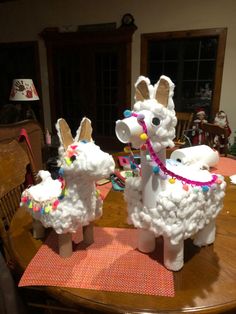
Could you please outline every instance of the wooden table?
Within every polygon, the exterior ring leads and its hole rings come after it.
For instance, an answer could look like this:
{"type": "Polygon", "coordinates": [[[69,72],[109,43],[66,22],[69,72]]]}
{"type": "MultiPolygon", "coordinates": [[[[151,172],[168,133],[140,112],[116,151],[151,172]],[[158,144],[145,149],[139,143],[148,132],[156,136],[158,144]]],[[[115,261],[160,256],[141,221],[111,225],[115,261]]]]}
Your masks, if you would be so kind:
{"type": "MultiPolygon", "coordinates": [[[[176,294],[174,298],[142,295],[125,293],[107,292],[82,289],[68,288],[45,287],[46,291],[52,296],[67,305],[76,308],[84,307],[90,309],[92,314],[94,309],[107,313],[199,313],[236,313],[236,186],[228,182],[224,208],[217,219],[217,236],[214,244],[200,249],[194,246],[191,240],[185,241],[185,265],[181,271],[174,273],[174,279],[176,294]]],[[[23,209],[19,209],[13,219],[10,230],[12,247],[17,261],[21,271],[25,269],[30,261],[41,245],[41,241],[36,240],[32,237],[31,230],[32,218],[23,209]]],[[[104,203],[104,214],[102,219],[97,222],[97,226],[128,227],[126,223],[126,205],[123,199],[123,193],[111,191],[108,195],[104,203]]]]}

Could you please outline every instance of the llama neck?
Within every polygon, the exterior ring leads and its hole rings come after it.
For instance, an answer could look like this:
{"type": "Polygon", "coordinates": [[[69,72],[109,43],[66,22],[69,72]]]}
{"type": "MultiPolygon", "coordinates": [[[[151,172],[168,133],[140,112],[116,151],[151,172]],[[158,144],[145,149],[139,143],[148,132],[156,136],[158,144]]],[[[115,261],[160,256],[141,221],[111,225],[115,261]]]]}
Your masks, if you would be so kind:
{"type": "MultiPolygon", "coordinates": [[[[142,195],[143,205],[149,208],[153,208],[156,207],[156,201],[157,193],[161,191],[165,188],[165,180],[161,179],[159,175],[158,175],[153,172],[153,168],[156,164],[151,160],[147,151],[141,151],[141,155],[142,187],[142,195]]],[[[157,153],[159,159],[165,164],[166,158],[166,149],[164,149],[157,153]]]]}
{"type": "Polygon", "coordinates": [[[73,193],[77,193],[81,194],[82,193],[86,195],[91,194],[95,189],[95,182],[93,181],[89,181],[87,177],[85,176],[76,176],[73,178],[70,177],[72,176],[65,176],[66,185],[66,189],[67,189],[69,195],[73,195],[73,193]]]}

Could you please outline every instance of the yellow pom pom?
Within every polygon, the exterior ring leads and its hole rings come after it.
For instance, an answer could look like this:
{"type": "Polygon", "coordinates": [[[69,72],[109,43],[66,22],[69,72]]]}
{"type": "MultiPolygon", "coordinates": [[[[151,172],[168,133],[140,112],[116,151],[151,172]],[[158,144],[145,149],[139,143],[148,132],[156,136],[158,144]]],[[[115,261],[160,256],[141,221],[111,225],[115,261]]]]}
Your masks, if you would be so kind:
{"type": "Polygon", "coordinates": [[[53,206],[47,205],[44,210],[47,214],[48,213],[51,211],[52,207],[53,206]]]}
{"type": "Polygon", "coordinates": [[[127,147],[124,147],[124,152],[129,153],[131,152],[131,148],[129,146],[125,146],[127,147]]]}
{"type": "Polygon", "coordinates": [[[169,181],[169,183],[174,184],[176,180],[175,178],[170,178],[169,181]]]}
{"type": "Polygon", "coordinates": [[[72,163],[72,162],[70,158],[66,157],[65,160],[66,163],[69,167],[72,163]]]}
{"type": "Polygon", "coordinates": [[[149,138],[148,137],[146,133],[142,133],[140,136],[140,139],[144,141],[145,141],[149,138]]]}

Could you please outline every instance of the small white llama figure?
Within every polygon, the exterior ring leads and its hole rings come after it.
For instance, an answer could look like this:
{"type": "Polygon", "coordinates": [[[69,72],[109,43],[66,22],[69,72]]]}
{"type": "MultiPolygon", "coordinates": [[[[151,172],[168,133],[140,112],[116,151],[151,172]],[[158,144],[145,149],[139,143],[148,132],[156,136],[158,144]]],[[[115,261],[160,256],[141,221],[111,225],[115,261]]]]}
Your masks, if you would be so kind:
{"type": "MultiPolygon", "coordinates": [[[[194,244],[200,246],[211,244],[215,239],[215,219],[223,205],[224,192],[226,184],[223,178],[205,170],[201,170],[196,167],[184,165],[176,162],[166,163],[166,147],[174,147],[175,128],[177,121],[175,114],[173,98],[174,83],[167,77],[163,75],[153,87],[148,78],[140,76],[135,85],[136,89],[135,100],[133,111],[125,110],[125,119],[116,122],[116,133],[119,140],[124,143],[129,143],[136,149],[140,148],[141,162],[140,176],[126,178],[125,195],[128,208],[128,221],[139,229],[138,247],[140,251],[148,253],[155,249],[155,238],[163,235],[164,243],[164,264],[169,270],[177,271],[181,269],[184,263],[183,252],[185,239],[194,237],[194,244]]],[[[136,164],[132,164],[134,169],[136,164]]]]}
{"type": "Polygon", "coordinates": [[[52,179],[51,174],[47,171],[39,170],[39,175],[42,180],[40,183],[25,190],[22,194],[21,205],[25,207],[32,215],[34,219],[40,221],[45,228],[52,227],[58,235],[59,247],[59,253],[63,258],[72,255],[72,233],[75,233],[79,227],[83,226],[83,239],[86,244],[91,244],[93,241],[93,221],[102,215],[102,208],[103,202],[101,197],[96,189],[96,181],[108,177],[114,170],[114,161],[111,155],[102,151],[93,141],[91,136],[92,132],[91,121],[84,117],[74,139],[73,138],[69,127],[64,119],[58,119],[56,126],[60,142],[59,153],[60,165],[61,167],[59,171],[61,177],[55,180],[52,179]]]}

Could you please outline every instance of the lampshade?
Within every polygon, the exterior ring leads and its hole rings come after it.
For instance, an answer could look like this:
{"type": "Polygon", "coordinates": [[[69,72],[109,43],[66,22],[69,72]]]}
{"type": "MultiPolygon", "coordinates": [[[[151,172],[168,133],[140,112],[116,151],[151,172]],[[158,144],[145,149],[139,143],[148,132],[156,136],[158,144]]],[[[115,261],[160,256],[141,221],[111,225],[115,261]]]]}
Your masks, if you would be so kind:
{"type": "Polygon", "coordinates": [[[39,98],[33,82],[32,79],[14,79],[12,85],[12,87],[10,95],[9,100],[16,101],[30,101],[39,100],[39,98]]]}

